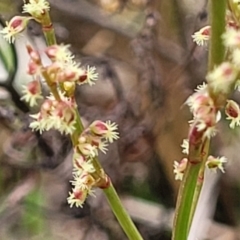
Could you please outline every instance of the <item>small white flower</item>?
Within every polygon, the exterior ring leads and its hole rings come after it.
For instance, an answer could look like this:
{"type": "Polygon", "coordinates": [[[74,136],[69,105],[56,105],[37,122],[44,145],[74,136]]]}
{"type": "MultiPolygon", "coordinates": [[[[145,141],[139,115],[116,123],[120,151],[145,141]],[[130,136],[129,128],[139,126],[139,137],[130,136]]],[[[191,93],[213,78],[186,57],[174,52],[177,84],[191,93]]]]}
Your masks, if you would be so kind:
{"type": "Polygon", "coordinates": [[[231,48],[229,49],[233,49],[236,48],[240,46],[240,31],[237,30],[233,28],[228,28],[224,34],[222,35],[223,41],[226,47],[231,48]]]}
{"type": "Polygon", "coordinates": [[[207,43],[210,37],[210,32],[211,28],[210,26],[206,26],[204,27],[198,31],[196,32],[192,35],[193,41],[194,43],[195,41],[197,45],[202,46],[207,45],[207,43]]]}
{"type": "Polygon", "coordinates": [[[79,143],[77,146],[78,149],[84,156],[92,158],[96,157],[98,154],[97,147],[92,145],[93,144],[87,143],[79,143]]]}
{"type": "Polygon", "coordinates": [[[183,150],[182,149],[182,153],[187,154],[188,156],[189,152],[189,140],[187,139],[183,139],[183,142],[181,146],[183,150]]]}
{"type": "Polygon", "coordinates": [[[73,156],[74,170],[82,172],[83,171],[87,173],[91,173],[95,172],[95,169],[92,163],[92,160],[91,159],[87,159],[82,155],[76,152],[75,152],[73,156]]]}
{"type": "Polygon", "coordinates": [[[187,166],[188,160],[187,158],[183,158],[180,162],[174,161],[173,168],[174,166],[174,170],[173,171],[175,175],[175,180],[182,180],[184,172],[187,166]]]}
{"type": "Polygon", "coordinates": [[[45,52],[47,55],[52,61],[64,64],[69,63],[73,63],[74,56],[70,50],[69,51],[70,45],[66,45],[62,44],[60,45],[53,45],[46,48],[45,52]]]}
{"type": "Polygon", "coordinates": [[[202,119],[204,118],[212,112],[215,107],[212,99],[209,95],[206,88],[201,90],[199,90],[191,95],[186,101],[186,103],[189,107],[191,112],[193,113],[194,119],[202,119]]]}
{"type": "Polygon", "coordinates": [[[117,131],[118,127],[116,123],[109,121],[106,122],[106,123],[108,130],[105,134],[104,138],[105,137],[111,144],[115,139],[116,141],[119,137],[119,133],[117,131]]]}
{"type": "Polygon", "coordinates": [[[239,106],[235,101],[231,100],[227,100],[227,104],[225,108],[225,112],[227,116],[226,120],[231,120],[230,124],[230,128],[234,129],[236,125],[237,126],[240,126],[240,110],[239,106]]]}
{"type": "Polygon", "coordinates": [[[237,76],[237,72],[233,65],[229,62],[224,62],[218,66],[206,76],[209,86],[216,92],[228,93],[237,76]]]}
{"type": "Polygon", "coordinates": [[[73,171],[73,176],[74,180],[70,181],[72,185],[76,188],[84,190],[86,189],[90,190],[92,188],[96,181],[95,180],[89,173],[84,171],[85,170],[80,171],[79,169],[74,168],[73,171]]]}
{"type": "Polygon", "coordinates": [[[69,192],[69,198],[68,196],[67,200],[71,208],[72,208],[74,204],[77,207],[82,207],[82,206],[84,203],[86,199],[89,192],[88,189],[80,189],[74,188],[72,192],[69,192]]]}
{"type": "Polygon", "coordinates": [[[74,132],[76,128],[75,125],[75,121],[72,121],[69,123],[66,122],[61,119],[54,118],[50,118],[54,121],[53,122],[56,120],[60,123],[57,125],[54,124],[54,127],[57,131],[58,129],[61,134],[66,134],[66,135],[70,134],[74,134],[72,133],[74,132]]]}
{"type": "Polygon", "coordinates": [[[35,80],[27,84],[27,86],[23,86],[23,97],[22,95],[21,100],[23,100],[30,104],[28,105],[31,107],[32,107],[37,105],[38,100],[43,99],[43,96],[41,94],[41,87],[39,81],[35,80]]]}
{"type": "Polygon", "coordinates": [[[195,90],[197,92],[206,92],[207,88],[207,85],[204,81],[203,83],[197,86],[195,90]]]}
{"type": "Polygon", "coordinates": [[[99,120],[95,120],[89,127],[90,131],[95,135],[100,137],[101,138],[105,138],[108,142],[112,143],[115,140],[119,138],[119,134],[117,131],[118,127],[116,123],[112,123],[111,121],[108,121],[105,123],[99,120]]]}
{"type": "Polygon", "coordinates": [[[22,32],[26,27],[29,20],[33,18],[29,17],[15,16],[9,21],[11,22],[6,22],[6,27],[1,30],[0,32],[6,40],[10,43],[14,43],[15,37],[18,33],[22,32]]]}
{"type": "Polygon", "coordinates": [[[211,138],[215,136],[216,136],[216,135],[218,131],[216,126],[214,125],[212,126],[208,126],[205,132],[204,133],[204,137],[211,138]]]}
{"type": "Polygon", "coordinates": [[[227,158],[223,156],[221,157],[217,157],[209,156],[206,162],[206,167],[207,167],[211,170],[215,172],[217,172],[217,168],[218,169],[224,173],[225,171],[223,165],[224,164],[227,162],[227,158]]]}
{"type": "Polygon", "coordinates": [[[39,18],[40,18],[43,13],[49,11],[50,7],[48,1],[44,0],[29,0],[27,4],[25,0],[24,2],[26,3],[23,5],[23,13],[28,13],[34,17],[39,18]]]}
{"type": "Polygon", "coordinates": [[[53,126],[54,122],[53,122],[47,117],[41,117],[41,114],[39,113],[36,114],[33,114],[29,116],[33,118],[33,119],[37,119],[36,120],[31,122],[29,126],[34,131],[39,131],[41,135],[43,131],[47,131],[51,129],[52,127],[53,129],[53,126]]]}
{"type": "Polygon", "coordinates": [[[106,141],[100,140],[102,141],[100,141],[98,146],[99,150],[105,154],[106,154],[108,149],[108,145],[106,141]]]}
{"type": "Polygon", "coordinates": [[[96,71],[96,67],[93,67],[87,66],[87,71],[86,69],[87,75],[87,81],[90,86],[94,85],[98,78],[98,73],[96,71]]]}

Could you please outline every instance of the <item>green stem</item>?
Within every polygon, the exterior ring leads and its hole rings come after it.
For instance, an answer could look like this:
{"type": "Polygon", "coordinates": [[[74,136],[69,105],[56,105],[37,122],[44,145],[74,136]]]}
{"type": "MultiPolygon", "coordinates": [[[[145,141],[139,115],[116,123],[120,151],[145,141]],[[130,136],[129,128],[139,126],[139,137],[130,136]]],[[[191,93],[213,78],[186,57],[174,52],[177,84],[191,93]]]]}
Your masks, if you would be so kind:
{"type": "Polygon", "coordinates": [[[197,184],[198,174],[201,167],[201,163],[195,164],[193,164],[189,163],[185,172],[184,177],[181,183],[178,195],[176,210],[173,228],[173,235],[172,239],[175,240],[187,240],[187,237],[189,232],[191,215],[193,214],[192,211],[192,202],[195,190],[197,184]]]}
{"type": "Polygon", "coordinates": [[[110,185],[108,188],[104,189],[103,190],[111,208],[116,217],[118,221],[122,227],[127,236],[128,236],[129,240],[143,240],[143,239],[136,228],[130,217],[124,208],[111,182],[110,185]]]}
{"type": "MultiPolygon", "coordinates": [[[[205,163],[208,155],[209,150],[209,146],[210,140],[207,140],[202,143],[199,149],[203,149],[200,151],[190,152],[189,159],[189,163],[185,172],[179,191],[178,196],[175,216],[173,229],[173,233],[172,240],[187,240],[189,232],[195,212],[199,197],[201,192],[204,176],[205,163]],[[202,161],[194,164],[190,163],[190,159],[198,159],[202,161]]],[[[217,65],[224,61],[225,50],[222,39],[221,37],[225,30],[225,22],[226,0],[210,0],[209,6],[211,22],[211,36],[209,52],[208,69],[210,71],[217,65]]],[[[217,103],[218,96],[210,89],[208,89],[210,95],[215,101],[213,102],[217,103]]],[[[189,149],[194,149],[194,146],[190,146],[189,149]]]]}
{"type": "Polygon", "coordinates": [[[225,52],[225,48],[223,44],[222,35],[224,33],[225,29],[225,24],[226,4],[226,0],[210,0],[209,3],[210,20],[211,28],[211,38],[209,47],[208,66],[208,70],[211,71],[215,66],[220,64],[224,60],[225,52]]]}
{"type": "Polygon", "coordinates": [[[59,101],[61,100],[60,96],[57,89],[57,85],[54,83],[52,83],[51,78],[50,80],[48,73],[47,75],[46,71],[42,71],[42,74],[51,92],[56,100],[59,101]]]}
{"type": "Polygon", "coordinates": [[[206,163],[209,151],[210,140],[211,139],[207,138],[204,143],[203,146],[202,155],[202,159],[201,166],[199,170],[197,179],[196,180],[196,184],[194,192],[192,201],[190,214],[189,219],[189,224],[188,229],[190,230],[191,225],[194,215],[197,205],[200,195],[203,184],[204,178],[205,167],[205,163],[206,163]]]}
{"type": "Polygon", "coordinates": [[[75,145],[76,147],[76,145],[78,141],[79,135],[83,132],[84,128],[83,123],[82,123],[80,115],[78,110],[76,106],[75,113],[76,111],[76,121],[75,128],[76,128],[74,132],[71,137],[71,139],[74,147],[75,145]]]}
{"type": "Polygon", "coordinates": [[[42,29],[48,46],[55,45],[57,43],[56,40],[55,32],[53,26],[49,13],[50,12],[45,12],[45,13],[41,22],[42,26],[42,29]]]}

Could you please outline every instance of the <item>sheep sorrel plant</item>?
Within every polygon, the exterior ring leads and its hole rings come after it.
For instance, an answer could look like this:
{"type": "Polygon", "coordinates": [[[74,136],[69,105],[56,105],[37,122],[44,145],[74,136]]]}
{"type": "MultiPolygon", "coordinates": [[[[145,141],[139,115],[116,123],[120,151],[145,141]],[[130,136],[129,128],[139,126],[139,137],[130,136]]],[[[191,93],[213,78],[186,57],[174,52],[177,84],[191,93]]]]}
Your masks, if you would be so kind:
{"type": "MultiPolygon", "coordinates": [[[[83,126],[74,93],[77,86],[85,84],[94,85],[98,77],[95,67],[88,66],[85,68],[75,61],[73,55],[69,49],[69,45],[57,44],[53,26],[49,13],[50,6],[47,0],[31,0],[24,2],[23,13],[30,14],[26,16],[16,16],[6,23],[6,27],[1,32],[6,40],[13,44],[17,34],[21,33],[32,20],[41,24],[46,41],[45,55],[51,60],[49,65],[44,64],[40,55],[30,44],[25,45],[30,58],[28,66],[27,73],[32,76],[33,81],[24,86],[22,100],[27,102],[30,107],[36,106],[40,109],[38,113],[30,115],[32,121],[30,125],[31,129],[40,133],[53,129],[57,130],[62,134],[67,135],[71,138],[73,154],[73,179],[71,183],[73,187],[67,199],[70,206],[82,207],[88,195],[94,195],[94,188],[99,188],[103,190],[112,210],[129,239],[134,240],[143,239],[126,211],[123,207],[109,177],[102,167],[98,159],[98,151],[106,153],[109,144],[118,139],[117,125],[111,121],[104,122],[97,120],[86,127],[83,126]],[[50,93],[46,98],[42,93],[42,88],[45,84],[48,88],[50,93]]],[[[177,202],[172,236],[172,240],[187,240],[204,180],[205,169],[224,172],[224,165],[227,161],[226,157],[212,156],[210,150],[210,141],[218,132],[217,124],[224,114],[229,122],[230,129],[240,125],[240,109],[238,104],[228,98],[235,88],[239,90],[240,60],[240,0],[209,0],[210,25],[204,27],[192,35],[194,42],[209,51],[208,64],[208,72],[206,76],[206,81],[185,101],[193,115],[193,119],[190,122],[188,139],[183,140],[183,153],[187,155],[179,162],[174,162],[175,179],[181,181],[177,202]],[[220,113],[224,107],[225,113],[220,113]]]]}

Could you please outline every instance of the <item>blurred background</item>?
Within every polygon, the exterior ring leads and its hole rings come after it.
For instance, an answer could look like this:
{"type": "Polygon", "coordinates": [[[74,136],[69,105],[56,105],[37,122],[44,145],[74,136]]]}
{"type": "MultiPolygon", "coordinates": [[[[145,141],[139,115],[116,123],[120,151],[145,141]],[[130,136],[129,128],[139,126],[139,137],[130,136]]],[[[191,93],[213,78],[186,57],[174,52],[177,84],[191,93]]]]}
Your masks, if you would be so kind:
{"type": "MultiPolygon", "coordinates": [[[[183,159],[180,146],[188,131],[188,121],[192,118],[184,103],[196,86],[204,81],[207,63],[207,47],[198,47],[192,43],[191,34],[208,24],[207,1],[181,0],[50,0],[53,23],[59,43],[71,44],[71,49],[81,64],[95,66],[100,78],[94,87],[80,86],[76,93],[80,112],[86,125],[97,119],[115,121],[119,124],[120,139],[112,145],[106,155],[100,155],[100,160],[113,182],[122,200],[145,240],[170,240],[173,215],[179,183],[173,179],[173,162],[183,159]]],[[[96,189],[96,197],[89,197],[82,208],[70,208],[66,200],[71,184],[72,157],[70,140],[53,131],[40,135],[29,130],[29,113],[35,113],[38,109],[30,109],[20,100],[22,86],[31,79],[26,73],[28,58],[25,48],[26,42],[30,43],[42,53],[45,45],[40,26],[31,21],[26,32],[18,38],[15,45],[9,45],[0,37],[0,200],[0,239],[95,240],[123,240],[127,239],[111,212],[101,191],[96,189]]],[[[206,181],[191,233],[192,239],[240,240],[239,221],[240,213],[239,196],[240,192],[239,177],[239,130],[231,131],[224,121],[219,127],[219,135],[213,139],[212,152],[217,155],[225,155],[229,160],[225,175],[206,173],[206,181]]],[[[0,11],[2,23],[21,12],[22,0],[0,0],[0,11]]]]}

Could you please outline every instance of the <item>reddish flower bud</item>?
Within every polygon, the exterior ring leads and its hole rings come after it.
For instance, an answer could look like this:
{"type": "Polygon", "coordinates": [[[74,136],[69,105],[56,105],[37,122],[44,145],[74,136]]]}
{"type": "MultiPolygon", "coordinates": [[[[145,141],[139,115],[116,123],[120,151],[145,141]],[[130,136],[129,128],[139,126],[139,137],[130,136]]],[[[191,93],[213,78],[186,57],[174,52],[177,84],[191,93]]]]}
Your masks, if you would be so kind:
{"type": "Polygon", "coordinates": [[[0,33],[2,33],[4,38],[11,43],[13,43],[15,39],[15,35],[21,32],[25,29],[28,22],[32,17],[15,16],[9,21],[11,22],[6,22],[6,27],[0,31],[0,33]]]}
{"type": "Polygon", "coordinates": [[[227,116],[227,120],[231,120],[230,127],[230,128],[234,128],[235,126],[239,126],[240,124],[240,110],[239,106],[235,101],[231,100],[227,100],[227,104],[225,108],[225,112],[227,116]]]}
{"type": "Polygon", "coordinates": [[[41,59],[39,53],[35,50],[29,45],[26,46],[26,47],[29,55],[32,61],[37,64],[40,65],[41,63],[41,59]]]}
{"type": "Polygon", "coordinates": [[[89,127],[89,128],[92,132],[93,133],[98,136],[103,136],[108,130],[108,129],[107,125],[103,122],[99,120],[97,120],[93,122],[89,127]]]}

